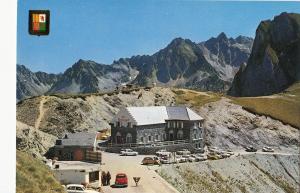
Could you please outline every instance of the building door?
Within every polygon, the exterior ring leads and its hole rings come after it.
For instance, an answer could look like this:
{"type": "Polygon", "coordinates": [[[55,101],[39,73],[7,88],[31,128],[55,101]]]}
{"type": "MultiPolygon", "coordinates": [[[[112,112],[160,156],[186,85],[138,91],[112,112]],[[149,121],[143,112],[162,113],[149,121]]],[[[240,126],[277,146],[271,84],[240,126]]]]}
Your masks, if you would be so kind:
{"type": "Polygon", "coordinates": [[[171,130],[169,132],[169,140],[172,141],[174,140],[174,132],[175,131],[171,130]]]}
{"type": "Polygon", "coordinates": [[[116,137],[116,142],[117,144],[121,144],[122,142],[122,138],[121,133],[117,132],[116,137]]]}
{"type": "Polygon", "coordinates": [[[90,172],[89,175],[89,183],[91,183],[99,180],[99,171],[94,171],[96,172],[90,172]]]}

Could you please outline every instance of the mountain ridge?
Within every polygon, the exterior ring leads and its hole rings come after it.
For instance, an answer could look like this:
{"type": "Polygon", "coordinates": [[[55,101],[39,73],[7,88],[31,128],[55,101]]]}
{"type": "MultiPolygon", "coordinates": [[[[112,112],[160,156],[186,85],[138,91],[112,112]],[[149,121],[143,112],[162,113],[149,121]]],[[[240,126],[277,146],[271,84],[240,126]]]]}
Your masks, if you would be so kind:
{"type": "MultiPolygon", "coordinates": [[[[90,60],[84,60],[80,59],[58,76],[51,74],[52,79],[48,78],[47,73],[41,72],[25,72],[29,75],[26,79],[30,80],[44,77],[48,81],[43,82],[44,87],[40,88],[38,81],[31,81],[30,86],[21,83],[21,79],[17,79],[17,88],[17,100],[43,94],[64,93],[76,94],[79,93],[86,93],[112,90],[117,86],[123,83],[130,82],[142,86],[147,86],[155,83],[162,86],[168,86],[192,88],[215,91],[225,91],[229,86],[235,73],[237,72],[239,65],[245,63],[250,49],[252,45],[252,38],[241,36],[235,38],[228,38],[223,31],[217,38],[210,38],[209,49],[204,45],[206,41],[198,43],[179,37],[175,38],[165,47],[151,55],[138,55],[127,58],[121,58],[114,61],[111,65],[103,64],[90,60]],[[222,44],[218,41],[223,41],[220,56],[217,56],[213,49],[215,44],[222,44]],[[235,63],[229,62],[228,58],[233,58],[233,55],[243,54],[243,56],[236,59],[235,63]],[[38,78],[30,78],[35,76],[38,78]]],[[[17,71],[18,76],[23,76],[24,71],[17,71]]]]}

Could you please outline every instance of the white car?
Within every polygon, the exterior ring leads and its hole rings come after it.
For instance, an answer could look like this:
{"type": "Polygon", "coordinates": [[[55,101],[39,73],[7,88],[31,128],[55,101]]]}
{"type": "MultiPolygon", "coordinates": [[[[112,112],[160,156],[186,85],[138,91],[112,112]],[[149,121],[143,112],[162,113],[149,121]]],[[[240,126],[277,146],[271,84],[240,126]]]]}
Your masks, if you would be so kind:
{"type": "Polygon", "coordinates": [[[78,184],[70,184],[66,186],[66,189],[67,193],[97,193],[97,191],[91,190],[84,189],[86,188],[82,185],[78,184]]]}
{"type": "Polygon", "coordinates": [[[191,156],[187,158],[189,162],[193,162],[197,161],[195,157],[191,156]]]}
{"type": "Polygon", "coordinates": [[[163,149],[158,151],[157,150],[156,155],[160,157],[161,156],[168,156],[172,153],[167,151],[168,150],[163,149]]]}
{"type": "Polygon", "coordinates": [[[197,160],[195,161],[203,161],[207,160],[207,156],[203,154],[196,154],[192,156],[197,160]]]}
{"type": "Polygon", "coordinates": [[[179,155],[189,155],[192,153],[190,151],[186,149],[181,149],[183,150],[177,151],[178,156],[179,155]]]}
{"type": "Polygon", "coordinates": [[[173,163],[169,160],[171,159],[165,158],[161,158],[160,161],[162,164],[170,164],[173,163]]]}
{"type": "Polygon", "coordinates": [[[175,160],[176,163],[182,163],[187,162],[187,158],[185,158],[181,156],[176,155],[175,160]]]}
{"type": "Polygon", "coordinates": [[[134,151],[131,149],[123,149],[125,150],[121,150],[120,154],[124,156],[137,156],[138,154],[138,152],[134,151]]]}
{"type": "Polygon", "coordinates": [[[275,152],[273,151],[275,150],[270,147],[266,147],[268,146],[262,148],[263,153],[264,152],[275,152]]]}

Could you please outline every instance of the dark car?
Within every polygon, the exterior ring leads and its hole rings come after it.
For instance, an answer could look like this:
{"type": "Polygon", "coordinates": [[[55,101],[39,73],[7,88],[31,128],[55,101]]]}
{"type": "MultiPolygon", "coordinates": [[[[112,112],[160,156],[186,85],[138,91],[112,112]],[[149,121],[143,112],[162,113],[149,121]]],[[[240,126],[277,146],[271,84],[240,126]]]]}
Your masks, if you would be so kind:
{"type": "Polygon", "coordinates": [[[126,174],[124,173],[118,173],[116,176],[115,182],[115,186],[118,187],[127,187],[128,185],[128,179],[126,174]]]}
{"type": "Polygon", "coordinates": [[[142,164],[145,165],[149,165],[160,164],[160,162],[157,157],[146,157],[142,160],[142,164]]]}
{"type": "Polygon", "coordinates": [[[250,152],[256,152],[258,150],[252,146],[247,146],[249,147],[246,147],[245,151],[250,152]]]}

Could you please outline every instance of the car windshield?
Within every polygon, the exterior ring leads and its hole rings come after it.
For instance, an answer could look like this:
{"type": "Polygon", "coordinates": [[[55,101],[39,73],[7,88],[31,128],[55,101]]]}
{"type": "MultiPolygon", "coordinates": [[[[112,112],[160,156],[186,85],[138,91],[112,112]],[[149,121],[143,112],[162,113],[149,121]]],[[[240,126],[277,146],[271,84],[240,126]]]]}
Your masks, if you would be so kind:
{"type": "Polygon", "coordinates": [[[118,178],[125,178],[127,176],[123,174],[119,174],[115,177],[118,178]]]}

